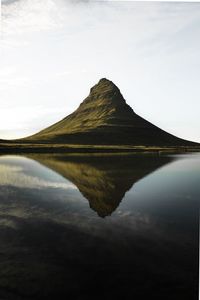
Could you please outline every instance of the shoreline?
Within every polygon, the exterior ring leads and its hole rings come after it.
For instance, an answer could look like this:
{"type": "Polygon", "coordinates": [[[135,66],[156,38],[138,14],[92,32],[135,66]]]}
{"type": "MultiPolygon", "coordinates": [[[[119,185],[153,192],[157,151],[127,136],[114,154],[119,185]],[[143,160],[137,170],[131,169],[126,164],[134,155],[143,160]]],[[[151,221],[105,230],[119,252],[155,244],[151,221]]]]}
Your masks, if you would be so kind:
{"type": "Polygon", "coordinates": [[[200,152],[200,146],[141,146],[117,145],[81,145],[59,144],[18,144],[2,143],[0,146],[0,154],[8,154],[31,153],[47,153],[45,154],[54,153],[83,153],[81,154],[88,153],[139,153],[162,152],[179,153],[196,152],[200,152]]]}

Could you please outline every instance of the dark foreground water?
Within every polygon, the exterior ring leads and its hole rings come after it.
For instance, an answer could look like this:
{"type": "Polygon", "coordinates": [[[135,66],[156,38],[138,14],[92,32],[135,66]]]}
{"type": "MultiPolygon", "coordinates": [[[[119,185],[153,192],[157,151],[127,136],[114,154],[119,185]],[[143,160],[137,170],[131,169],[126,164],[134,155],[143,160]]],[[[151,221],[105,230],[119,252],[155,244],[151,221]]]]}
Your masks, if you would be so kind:
{"type": "Polygon", "coordinates": [[[198,299],[199,200],[200,196],[200,154],[195,154],[163,156],[156,155],[108,156],[31,155],[26,157],[20,156],[0,156],[0,299],[51,299],[97,299],[152,299],[189,300],[198,299]]]}

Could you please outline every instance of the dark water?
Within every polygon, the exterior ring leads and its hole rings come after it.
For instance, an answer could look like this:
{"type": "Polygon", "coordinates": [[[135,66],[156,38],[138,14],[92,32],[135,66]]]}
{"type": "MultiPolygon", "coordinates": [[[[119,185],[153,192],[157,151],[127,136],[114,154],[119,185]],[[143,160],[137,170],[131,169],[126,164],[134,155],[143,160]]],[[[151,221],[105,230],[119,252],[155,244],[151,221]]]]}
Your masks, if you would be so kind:
{"type": "Polygon", "coordinates": [[[0,299],[50,299],[50,295],[54,299],[149,299],[185,299],[189,300],[198,299],[199,204],[200,192],[200,155],[196,154],[163,156],[155,155],[74,156],[57,155],[0,156],[0,299]]]}

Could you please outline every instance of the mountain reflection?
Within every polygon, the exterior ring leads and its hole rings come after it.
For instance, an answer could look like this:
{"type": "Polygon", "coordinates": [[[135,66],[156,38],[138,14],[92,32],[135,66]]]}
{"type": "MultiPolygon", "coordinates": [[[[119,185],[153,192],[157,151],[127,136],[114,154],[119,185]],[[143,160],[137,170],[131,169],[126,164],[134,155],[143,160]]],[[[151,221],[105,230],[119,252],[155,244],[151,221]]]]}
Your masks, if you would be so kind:
{"type": "Polygon", "coordinates": [[[166,157],[162,157],[154,155],[149,156],[129,155],[105,155],[83,156],[39,155],[34,155],[30,157],[58,173],[71,182],[78,188],[81,193],[89,202],[90,208],[94,210],[101,217],[105,217],[112,214],[119,205],[125,194],[136,182],[165,164],[170,162],[172,158],[166,157]]]}

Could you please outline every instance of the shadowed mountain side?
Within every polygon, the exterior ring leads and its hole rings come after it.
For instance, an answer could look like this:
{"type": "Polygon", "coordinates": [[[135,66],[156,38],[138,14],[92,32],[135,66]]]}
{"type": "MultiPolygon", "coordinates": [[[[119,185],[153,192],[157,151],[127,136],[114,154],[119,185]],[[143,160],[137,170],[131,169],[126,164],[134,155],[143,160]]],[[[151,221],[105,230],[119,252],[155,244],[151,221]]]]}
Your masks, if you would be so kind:
{"type": "Polygon", "coordinates": [[[77,110],[62,120],[36,134],[18,141],[31,143],[59,143],[84,145],[132,145],[155,146],[187,146],[198,145],[198,144],[178,138],[162,130],[136,114],[133,110],[126,102],[117,86],[111,81],[103,78],[95,86],[91,88],[89,96],[81,103],[77,110]]]}
{"type": "Polygon", "coordinates": [[[89,202],[90,207],[101,217],[104,217],[112,214],[116,209],[126,193],[136,182],[163,165],[170,162],[171,158],[167,157],[149,156],[118,156],[78,156],[74,157],[54,155],[33,155],[31,156],[27,156],[36,160],[42,164],[55,171],[77,186],[77,187],[82,194],[89,202]]]}

